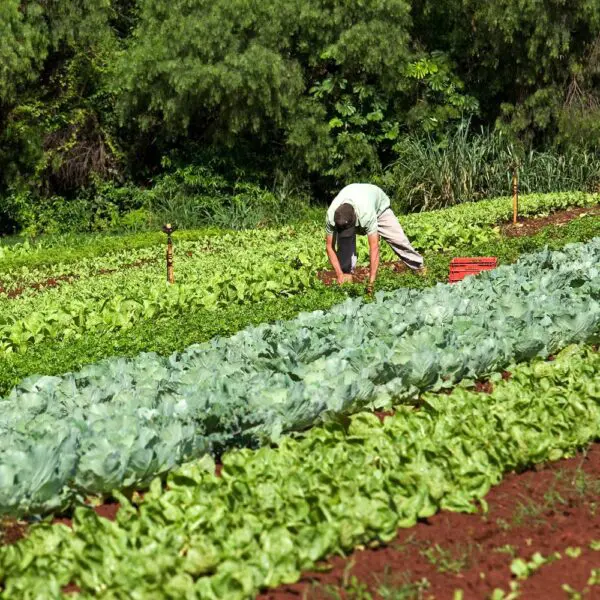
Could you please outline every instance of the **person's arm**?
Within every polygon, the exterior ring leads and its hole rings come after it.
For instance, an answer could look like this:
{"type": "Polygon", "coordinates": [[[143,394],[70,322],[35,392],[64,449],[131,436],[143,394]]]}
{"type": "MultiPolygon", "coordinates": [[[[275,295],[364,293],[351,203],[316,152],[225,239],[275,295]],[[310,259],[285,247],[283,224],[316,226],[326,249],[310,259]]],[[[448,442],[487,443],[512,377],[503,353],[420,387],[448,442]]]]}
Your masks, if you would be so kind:
{"type": "Polygon", "coordinates": [[[335,272],[338,283],[341,284],[345,282],[348,279],[342,271],[340,263],[336,253],[333,247],[333,234],[326,234],[326,249],[329,260],[335,272]]]}
{"type": "Polygon", "coordinates": [[[380,258],[379,253],[379,235],[376,233],[368,235],[370,262],[370,273],[368,291],[372,292],[377,276],[380,258]]]}

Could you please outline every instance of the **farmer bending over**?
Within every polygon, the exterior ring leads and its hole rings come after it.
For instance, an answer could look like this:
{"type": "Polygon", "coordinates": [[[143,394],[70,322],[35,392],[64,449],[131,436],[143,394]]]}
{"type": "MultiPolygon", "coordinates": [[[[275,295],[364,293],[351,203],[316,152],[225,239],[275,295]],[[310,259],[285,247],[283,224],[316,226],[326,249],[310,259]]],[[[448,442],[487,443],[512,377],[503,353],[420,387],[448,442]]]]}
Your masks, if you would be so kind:
{"type": "Polygon", "coordinates": [[[423,258],[411,245],[394,213],[391,209],[389,197],[378,187],[370,184],[351,184],[344,188],[333,201],[327,212],[326,223],[326,246],[327,254],[340,284],[351,280],[357,262],[356,247],[356,233],[368,236],[370,260],[370,273],[368,291],[372,293],[379,265],[379,235],[387,242],[402,262],[415,272],[425,275],[426,269],[423,265],[423,258]]]}

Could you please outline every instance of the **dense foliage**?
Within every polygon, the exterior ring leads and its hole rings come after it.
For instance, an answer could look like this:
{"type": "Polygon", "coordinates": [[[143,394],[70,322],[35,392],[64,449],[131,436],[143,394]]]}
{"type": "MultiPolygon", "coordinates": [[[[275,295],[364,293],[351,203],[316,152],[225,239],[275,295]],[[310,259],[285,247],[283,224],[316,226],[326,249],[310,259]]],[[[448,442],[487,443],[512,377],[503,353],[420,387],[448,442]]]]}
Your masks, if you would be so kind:
{"type": "MultiPolygon", "coordinates": [[[[239,222],[252,223],[251,209],[258,206],[263,217],[274,202],[285,210],[291,199],[311,190],[324,201],[334,188],[355,178],[379,180],[385,167],[395,163],[394,177],[383,179],[402,196],[412,188],[400,184],[411,170],[400,168],[423,160],[422,143],[433,154],[446,146],[456,124],[467,118],[503,133],[500,150],[493,152],[494,174],[477,172],[476,184],[450,196],[433,181],[421,182],[442,204],[498,192],[512,163],[531,144],[544,147],[546,159],[526,164],[540,176],[551,163],[554,189],[572,189],[597,186],[596,141],[599,129],[600,7],[593,0],[504,1],[491,4],[465,0],[366,0],[357,4],[340,0],[268,0],[250,3],[242,0],[112,0],[73,2],[66,0],[5,0],[0,10],[0,232],[23,226],[34,232],[69,225],[92,231],[109,227],[148,226],[149,213],[164,214],[165,207],[185,211],[193,199],[193,216],[221,221],[232,211],[239,222]],[[201,180],[201,192],[182,193],[186,180],[201,180]],[[572,174],[587,150],[588,172],[572,174]],[[158,193],[148,195],[143,188],[153,182],[158,193]],[[572,158],[560,162],[556,151],[572,158]]],[[[435,158],[431,156],[427,173],[434,173],[435,158]]],[[[477,153],[477,142],[466,146],[477,153]]]]}
{"type": "Polygon", "coordinates": [[[170,475],[165,487],[157,478],[144,498],[135,498],[135,504],[120,494],[122,506],[114,523],[97,516],[89,506],[76,509],[72,530],[64,525],[39,524],[17,545],[0,548],[0,598],[59,599],[65,586],[75,583],[84,598],[184,598],[240,600],[254,598],[259,588],[298,581],[302,571],[313,568],[316,562],[335,553],[350,551],[359,544],[391,541],[398,527],[408,527],[442,509],[475,513],[478,501],[509,471],[568,456],[598,438],[600,417],[599,356],[585,348],[568,348],[551,364],[538,361],[515,368],[510,382],[495,381],[493,393],[487,397],[460,387],[449,396],[426,394],[421,411],[404,407],[383,422],[366,413],[313,430],[298,440],[283,438],[279,447],[229,452],[224,458],[222,477],[216,478],[209,460],[188,465],[170,475]]]}
{"type": "Polygon", "coordinates": [[[0,512],[48,512],[74,500],[79,493],[107,493],[114,488],[138,486],[183,462],[206,453],[219,454],[226,448],[278,440],[281,433],[301,430],[325,418],[362,409],[368,405],[380,408],[415,399],[422,391],[449,388],[463,379],[488,375],[514,362],[552,354],[571,342],[597,341],[600,330],[600,237],[588,243],[568,246],[562,252],[544,252],[523,257],[518,263],[454,285],[440,285],[426,291],[402,290],[379,293],[374,304],[352,299],[327,312],[304,313],[293,320],[247,329],[230,338],[218,338],[165,358],[145,353],[133,359],[110,359],[63,377],[29,377],[0,403],[1,460],[0,512]]]}
{"type": "MultiPolygon", "coordinates": [[[[126,261],[131,262],[138,258],[149,257],[148,249],[164,251],[165,236],[157,231],[122,235],[55,235],[23,240],[12,238],[6,244],[0,241],[0,268],[4,290],[10,288],[11,283],[34,281],[44,275],[59,275],[80,270],[93,271],[92,263],[96,261],[97,266],[114,267],[126,261]]],[[[497,237],[498,232],[494,227],[511,221],[513,212],[513,200],[506,196],[423,213],[401,216],[402,225],[414,246],[420,250],[448,250],[497,237]]],[[[594,207],[600,204],[600,194],[588,194],[580,192],[533,194],[520,196],[518,208],[520,217],[542,217],[560,210],[594,207]]],[[[174,236],[176,253],[180,242],[221,243],[221,238],[242,240],[256,236],[257,232],[245,232],[232,237],[227,229],[212,228],[178,231],[174,236]]],[[[312,210],[309,217],[290,227],[268,228],[266,235],[278,234],[279,241],[285,242],[288,236],[309,231],[317,236],[323,232],[324,211],[312,210]]],[[[322,247],[322,241],[312,238],[310,243],[322,247]]],[[[268,240],[272,245],[277,240],[268,240]]],[[[365,241],[358,238],[358,244],[365,241]]]]}

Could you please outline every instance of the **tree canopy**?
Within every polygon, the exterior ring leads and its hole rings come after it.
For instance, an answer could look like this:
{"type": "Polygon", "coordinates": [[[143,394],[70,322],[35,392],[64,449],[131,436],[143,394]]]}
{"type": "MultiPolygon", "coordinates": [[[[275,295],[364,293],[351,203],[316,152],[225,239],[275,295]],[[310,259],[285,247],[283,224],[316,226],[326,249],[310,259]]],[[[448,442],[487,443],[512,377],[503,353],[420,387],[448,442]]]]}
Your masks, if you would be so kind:
{"type": "Polygon", "coordinates": [[[74,196],[102,181],[146,183],[175,158],[223,164],[271,178],[276,171],[290,172],[297,178],[317,178],[333,185],[378,173],[397,156],[405,138],[426,132],[441,140],[462,119],[497,129],[529,146],[595,146],[600,127],[600,3],[593,0],[382,0],[114,0],[4,0],[0,5],[0,197],[16,193],[74,196]]]}

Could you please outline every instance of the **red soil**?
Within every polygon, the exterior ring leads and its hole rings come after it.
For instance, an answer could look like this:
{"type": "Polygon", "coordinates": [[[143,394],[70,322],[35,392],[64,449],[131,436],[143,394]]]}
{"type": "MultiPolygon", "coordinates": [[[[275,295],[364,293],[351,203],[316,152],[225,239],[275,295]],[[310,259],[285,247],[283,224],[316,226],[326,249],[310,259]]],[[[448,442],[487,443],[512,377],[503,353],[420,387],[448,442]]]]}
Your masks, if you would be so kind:
{"type": "Polygon", "coordinates": [[[386,417],[393,415],[395,413],[392,411],[388,411],[384,412],[380,411],[375,411],[373,414],[382,422],[384,421],[386,417]]]}
{"type": "Polygon", "coordinates": [[[71,282],[78,277],[74,275],[64,275],[53,278],[49,278],[41,282],[29,284],[28,286],[23,286],[10,290],[12,291],[5,292],[4,288],[0,286],[0,293],[6,293],[9,300],[21,296],[27,287],[39,291],[43,289],[57,287],[59,282],[66,281],[71,282]]]}
{"type": "Polygon", "coordinates": [[[258,600],[354,598],[343,585],[354,577],[364,585],[374,599],[383,597],[377,593],[381,585],[392,587],[427,580],[428,585],[419,598],[452,599],[455,589],[463,590],[464,600],[487,598],[496,587],[508,592],[512,580],[510,565],[514,556],[528,560],[536,551],[547,557],[558,550],[564,558],[542,567],[521,584],[522,598],[549,599],[567,597],[560,587],[567,583],[580,592],[585,588],[592,568],[600,568],[600,553],[589,550],[589,543],[600,538],[600,444],[595,444],[588,454],[540,467],[536,470],[506,476],[502,483],[491,490],[486,499],[489,506],[489,514],[470,515],[446,512],[440,513],[410,529],[400,530],[396,539],[383,548],[358,550],[347,558],[337,557],[321,566],[328,571],[306,573],[300,583],[263,593],[258,600]],[[566,547],[580,547],[583,553],[576,559],[566,557],[566,547]]]}
{"type": "MultiPolygon", "coordinates": [[[[337,278],[334,270],[326,270],[317,272],[317,277],[326,285],[333,285],[337,284],[337,278]]],[[[353,275],[353,283],[367,283],[370,269],[367,267],[362,267],[358,266],[353,275]]],[[[391,270],[397,273],[407,272],[410,269],[400,262],[394,261],[380,264],[380,269],[386,269],[391,270]]]]}
{"type": "Polygon", "coordinates": [[[7,520],[4,522],[0,522],[0,544],[6,544],[6,545],[14,543],[21,539],[25,535],[27,526],[26,523],[7,520]]]}
{"type": "MultiPolygon", "coordinates": [[[[110,521],[115,521],[118,512],[120,508],[120,504],[118,502],[111,501],[92,507],[98,516],[108,519],[110,521]]],[[[72,519],[68,516],[60,516],[62,517],[57,517],[52,520],[52,524],[62,524],[72,528],[72,519]]],[[[26,530],[23,530],[21,538],[26,534],[26,530]]]]}
{"type": "Polygon", "coordinates": [[[596,215],[600,214],[600,205],[596,205],[591,207],[574,208],[555,212],[545,217],[520,218],[515,226],[513,223],[505,224],[501,229],[504,236],[511,237],[519,237],[532,235],[550,224],[559,226],[564,225],[575,219],[585,215],[596,215]]]}
{"type": "Polygon", "coordinates": [[[71,594],[80,593],[81,589],[76,584],[72,583],[71,583],[61,589],[64,594],[71,594]]]}
{"type": "Polygon", "coordinates": [[[105,518],[111,521],[115,521],[118,512],[120,508],[120,503],[111,503],[109,504],[103,504],[94,508],[95,512],[101,517],[105,518]]]}

